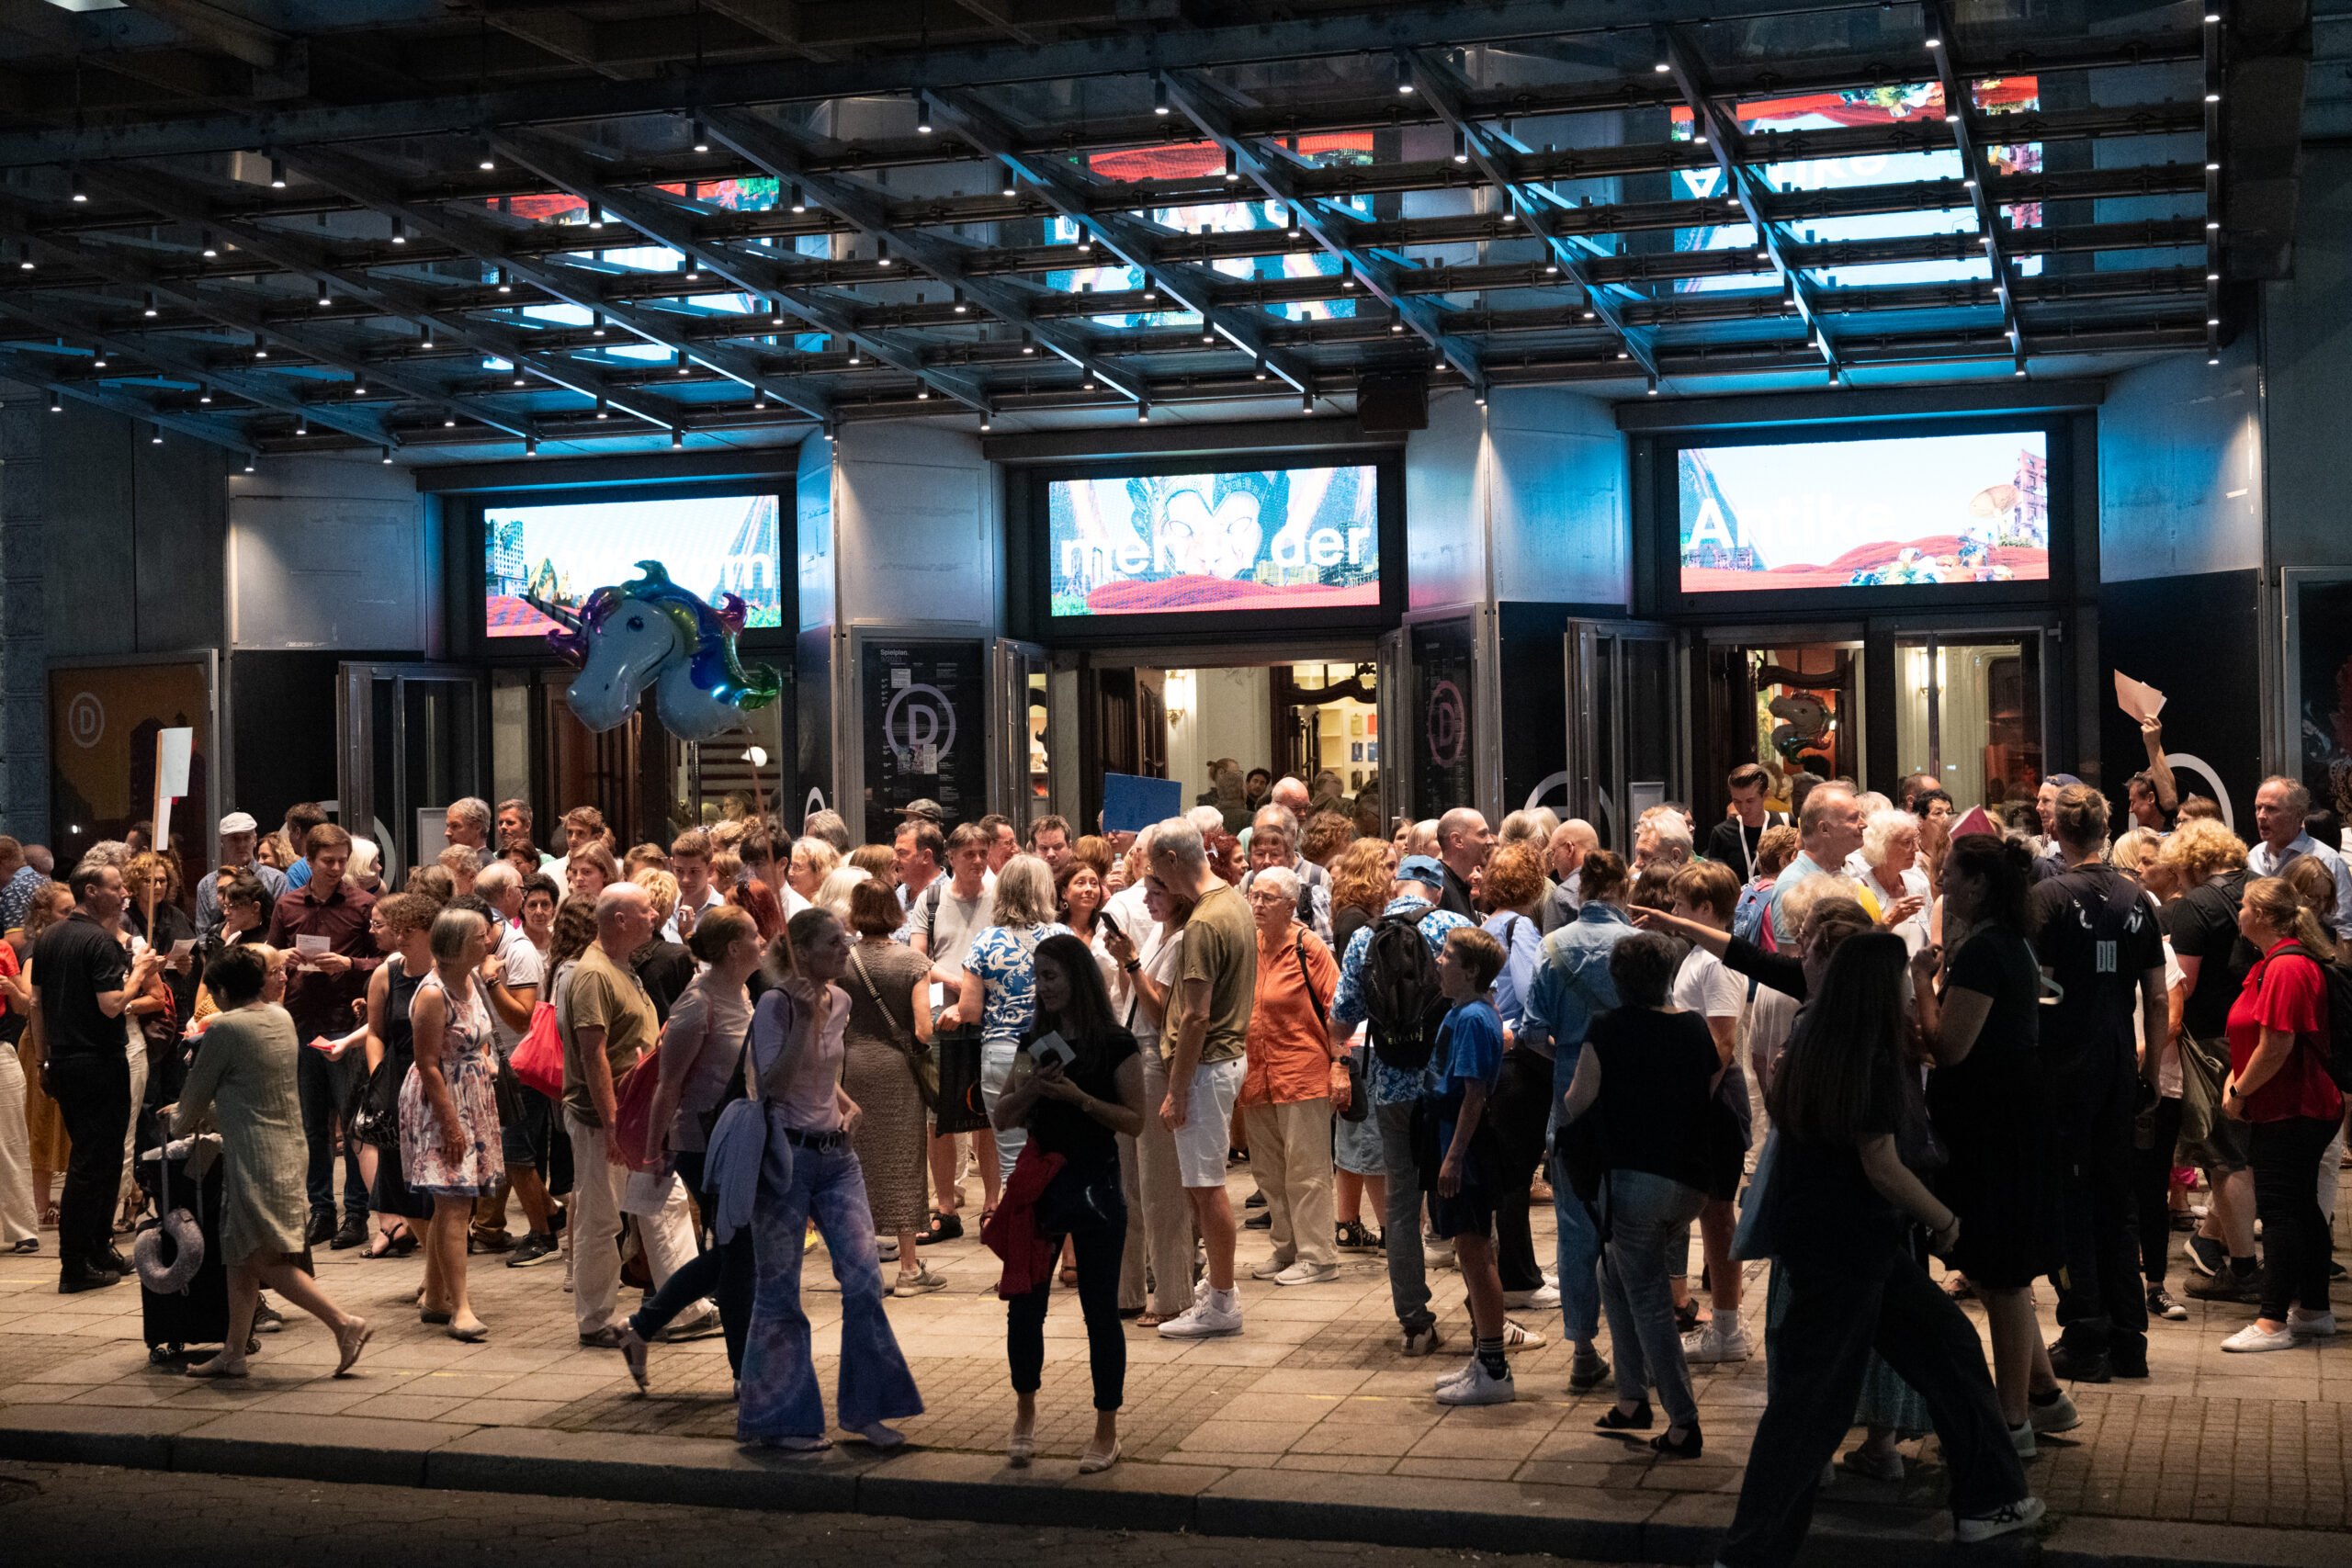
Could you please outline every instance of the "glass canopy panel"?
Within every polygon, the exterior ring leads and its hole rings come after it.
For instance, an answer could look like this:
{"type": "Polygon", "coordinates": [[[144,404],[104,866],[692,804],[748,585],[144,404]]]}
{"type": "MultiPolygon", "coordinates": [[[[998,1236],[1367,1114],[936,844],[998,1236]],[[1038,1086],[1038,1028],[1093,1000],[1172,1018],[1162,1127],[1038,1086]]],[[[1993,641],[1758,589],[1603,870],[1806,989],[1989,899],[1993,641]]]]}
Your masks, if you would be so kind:
{"type": "MultiPolygon", "coordinates": [[[[1940,86],[1924,83],[1743,102],[1733,107],[1742,130],[1752,136],[1826,130],[1848,127],[1932,123],[1944,116],[1940,86]]],[[[1787,160],[1763,165],[1758,172],[1772,188],[1786,193],[1818,192],[1921,182],[1958,181],[1964,171],[1957,150],[1943,150],[1787,160]]],[[[1961,201],[1951,207],[1805,220],[1787,225],[1795,239],[1821,243],[1978,231],[1973,209],[1961,201]]],[[[1846,267],[1836,274],[1841,282],[1883,284],[1981,279],[1990,276],[1982,255],[1846,267]]],[[[1976,107],[1996,131],[2000,114],[2029,112],[2039,106],[2037,80],[2030,76],[1979,81],[1973,89],[1976,107]]],[[[1677,249],[1753,249],[1757,240],[1751,224],[1736,221],[1677,231],[1677,249]]],[[[1986,148],[1987,162],[1996,174],[2033,174],[2042,167],[2040,143],[2025,142],[1986,148]]],[[[1724,194],[1721,169],[1708,166],[1677,171],[1671,177],[1678,197],[1713,199],[1724,194]]],[[[1744,276],[1685,278],[1678,287],[1685,292],[1748,286],[1744,276]]],[[[2007,209],[2013,227],[2040,227],[2039,203],[2007,209]]],[[[1675,139],[1689,140],[1694,132],[1691,113],[1682,107],[1673,111],[1675,139]]],[[[2041,271],[2041,257],[2027,256],[2020,263],[2026,276],[2041,271]]]]}

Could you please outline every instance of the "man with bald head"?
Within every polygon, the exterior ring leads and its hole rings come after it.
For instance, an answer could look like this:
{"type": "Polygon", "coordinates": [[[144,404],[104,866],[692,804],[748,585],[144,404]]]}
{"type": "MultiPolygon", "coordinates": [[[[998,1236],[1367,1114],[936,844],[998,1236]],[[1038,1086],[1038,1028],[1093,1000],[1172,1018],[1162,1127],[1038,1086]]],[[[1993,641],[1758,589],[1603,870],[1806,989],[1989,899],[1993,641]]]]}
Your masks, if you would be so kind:
{"type": "Polygon", "coordinates": [[[1436,835],[1439,860],[1444,871],[1444,886],[1439,907],[1476,922],[1479,919],[1472,895],[1471,876],[1483,866],[1495,847],[1497,836],[1480,811],[1458,807],[1444,813],[1437,821],[1436,835]]]}
{"type": "MultiPolygon", "coordinates": [[[[597,936],[571,973],[565,997],[563,1115],[574,1150],[573,1274],[576,1321],[582,1346],[618,1348],[624,1330],[616,1318],[620,1274],[621,1198],[628,1171],[607,1157],[609,1130],[616,1121],[616,1084],[653,1043],[659,1032],[656,1010],[629,958],[653,938],[653,906],[647,891],[630,881],[605,887],[595,904],[597,936]]],[[[665,1215],[642,1224],[648,1262],[656,1288],[692,1256],[691,1237],[665,1215]]]]}
{"type": "Polygon", "coordinates": [[[1272,784],[1269,799],[1270,804],[1284,807],[1302,820],[1308,815],[1311,796],[1306,784],[1295,777],[1286,774],[1272,784]]]}
{"type": "Polygon", "coordinates": [[[1579,874],[1585,856],[1600,848],[1596,829],[1584,819],[1571,818],[1562,823],[1551,835],[1546,847],[1547,867],[1553,879],[1539,908],[1539,923],[1544,934],[1576,919],[1581,903],[1579,874]]]}
{"type": "Polygon", "coordinates": [[[1777,951],[1792,952],[1796,934],[1793,922],[1784,918],[1783,905],[1787,891],[1803,882],[1822,874],[1840,874],[1848,858],[1860,848],[1867,817],[1851,786],[1835,781],[1815,786],[1807,795],[1799,814],[1800,852],[1775,880],[1764,929],[1777,951]]]}

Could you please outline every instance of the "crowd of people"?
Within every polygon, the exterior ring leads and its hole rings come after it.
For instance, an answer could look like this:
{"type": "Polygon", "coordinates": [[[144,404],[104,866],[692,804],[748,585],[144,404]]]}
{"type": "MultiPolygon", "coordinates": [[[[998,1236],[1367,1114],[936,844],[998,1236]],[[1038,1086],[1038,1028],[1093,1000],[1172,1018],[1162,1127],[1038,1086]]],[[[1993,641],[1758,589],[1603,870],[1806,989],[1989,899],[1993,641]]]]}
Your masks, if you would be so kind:
{"type": "Polygon", "coordinates": [[[44,852],[0,838],[0,995],[16,1052],[0,1053],[0,1243],[27,1253],[55,1225],[62,1292],[104,1289],[132,1272],[113,1241],[147,1207],[132,1156],[202,1128],[226,1147],[231,1342],[190,1374],[240,1377],[274,1291],[334,1332],[347,1371],[374,1330],[329,1299],[305,1267],[312,1247],[425,1258],[419,1319],[462,1341],[493,1335],[466,1288],[469,1267],[561,1265],[582,1345],[614,1350],[646,1390],[659,1343],[723,1334],[745,1441],[807,1452],[842,1428],[887,1450],[923,1405],[884,1303],[945,1288],[923,1250],[977,1229],[1003,1266],[1012,1464],[1032,1462],[1052,1287],[1076,1290],[1097,1420],[1081,1471],[1115,1464],[1130,1333],[1184,1339],[1247,1333],[1238,1270],[1280,1288],[1329,1282],[1347,1254],[1385,1262],[1398,1356],[1461,1355],[1430,1392],[1450,1406],[1512,1401],[1514,1353],[1565,1337],[1571,1391],[1612,1390],[1596,1428],[1673,1460],[1705,1450],[1690,1368],[1768,1356],[1770,1391],[1723,1561],[1738,1568],[1792,1560],[1826,1469],[1900,1478],[1904,1439],[1939,1436],[1962,1540],[2030,1528],[2036,1438],[2078,1422],[2065,1383],[2148,1377],[2151,1326],[2187,1315],[2166,1284],[2177,1224],[2192,1296],[2253,1309],[2224,1350],[2274,1352],[2332,1335],[2330,1224],[2346,1133],[2335,998],[2351,995],[2352,879],[2293,779],[2264,782],[2250,847],[2154,768],[2126,786],[2127,817],[2079,779],[2044,782],[2032,821],[1972,833],[1928,774],[1887,795],[1804,777],[1788,800],[1752,765],[1733,772],[1721,822],[1668,803],[1642,815],[1623,857],[1586,821],[1457,808],[1370,837],[1296,777],[1271,779],[1243,820],[1214,803],[1131,833],[1081,833],[1060,817],[960,822],[916,801],[888,844],[855,845],[837,813],[813,811],[792,840],[748,818],[624,849],[592,807],[565,813],[561,858],[537,849],[524,803],[451,805],[446,851],[387,887],[376,848],[300,806],[268,836],[243,812],[219,823],[221,863],[186,891],[172,856],[108,842],[56,882],[44,852]],[[839,1384],[828,1422],[801,1296],[803,1258],[821,1243],[842,1295],[839,1384]],[[1430,1274],[1450,1263],[1464,1280],[1467,1325],[1441,1322],[1430,1274]],[[1771,1259],[1760,1323],[1744,1293],[1743,1264],[1771,1259]],[[2049,1280],[2062,1332],[2042,1344],[2031,1292],[2049,1280]],[[1537,1259],[1529,1213],[1551,1203],[1554,1269],[1537,1259]],[[1983,1303],[1992,1355],[1961,1306],[1983,1303]]]}

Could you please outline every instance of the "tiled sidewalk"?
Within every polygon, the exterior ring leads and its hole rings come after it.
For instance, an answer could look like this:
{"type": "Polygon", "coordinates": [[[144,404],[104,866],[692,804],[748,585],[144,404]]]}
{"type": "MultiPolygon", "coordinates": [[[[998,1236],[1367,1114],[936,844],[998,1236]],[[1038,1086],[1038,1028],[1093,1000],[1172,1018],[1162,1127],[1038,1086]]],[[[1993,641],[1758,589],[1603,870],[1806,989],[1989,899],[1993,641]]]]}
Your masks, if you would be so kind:
{"type": "MultiPolygon", "coordinates": [[[[1369,1495],[1444,1494],[1418,1481],[1506,1483],[1510,1497],[1646,1510],[1680,1494],[1691,1519],[1725,1519],[1765,1393],[1763,1360],[1695,1371],[1708,1452],[1701,1461],[1667,1461],[1591,1430],[1609,1392],[1570,1397],[1556,1313],[1516,1314],[1555,1342],[1515,1359],[1521,1400],[1511,1406],[1446,1410],[1430,1399],[1431,1382],[1456,1363],[1454,1347],[1421,1362],[1397,1356],[1382,1260],[1349,1255],[1337,1282],[1285,1290],[1245,1277],[1268,1247],[1262,1231],[1243,1233],[1243,1335],[1182,1344],[1132,1328],[1124,1438],[1128,1484],[1147,1484],[1150,1470],[1313,1472],[1353,1495],[1384,1476],[1412,1479],[1369,1495]]],[[[370,1262],[321,1251],[322,1283],[336,1298],[379,1325],[355,1379],[332,1380],[332,1340],[306,1316],[264,1340],[247,1383],[193,1382],[148,1363],[135,1285],[60,1297],[50,1257],[0,1258],[0,1406],[113,1406],[153,1410],[166,1428],[231,1412],[431,1422],[433,1433],[509,1427],[725,1440],[734,1433],[728,1371],[718,1338],[653,1351],[653,1397],[637,1396],[617,1355],[578,1348],[560,1262],[516,1271],[493,1256],[470,1261],[476,1309],[492,1331],[486,1344],[465,1346],[417,1323],[410,1302],[422,1272],[418,1260],[370,1262]]],[[[2218,1346],[2250,1313],[2191,1303],[2189,1322],[2153,1325],[2150,1381],[2074,1389],[2085,1425],[2045,1444],[2030,1475],[2055,1515],[2331,1530],[2352,1528],[2345,1479],[2352,1464],[2352,1337],[2336,1345],[2255,1357],[2223,1355],[2218,1346]]],[[[1011,1416],[994,1259],[969,1239],[924,1250],[950,1288],[888,1307],[929,1409],[906,1430],[924,1450],[997,1454],[1011,1416]]],[[[1057,1296],[1041,1407],[1040,1469],[1075,1457],[1091,1430],[1083,1337],[1073,1297],[1057,1296]]],[[[1942,1489],[1931,1438],[1905,1486],[1840,1478],[1826,1496],[1832,1510],[1935,1510],[1942,1489]]],[[[810,1258],[808,1304],[820,1350],[834,1343],[837,1306],[821,1250],[810,1258]]],[[[1443,1324],[1460,1338],[1466,1329],[1459,1276],[1434,1275],[1443,1324]]],[[[1760,1278],[1749,1311],[1761,1323],[1760,1278]]]]}

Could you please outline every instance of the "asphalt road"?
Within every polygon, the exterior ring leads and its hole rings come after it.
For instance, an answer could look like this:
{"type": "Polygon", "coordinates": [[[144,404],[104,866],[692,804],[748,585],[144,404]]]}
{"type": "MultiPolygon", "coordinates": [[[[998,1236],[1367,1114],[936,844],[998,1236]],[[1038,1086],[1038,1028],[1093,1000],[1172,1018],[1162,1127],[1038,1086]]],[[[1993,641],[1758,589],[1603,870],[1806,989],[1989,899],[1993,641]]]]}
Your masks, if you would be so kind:
{"type": "Polygon", "coordinates": [[[0,1461],[0,1561],[37,1568],[118,1568],[146,1563],[174,1568],[733,1568],[787,1557],[795,1568],[1555,1568],[1560,1559],[1358,1544],[1000,1526],[829,1514],[794,1514],[0,1461]]]}

